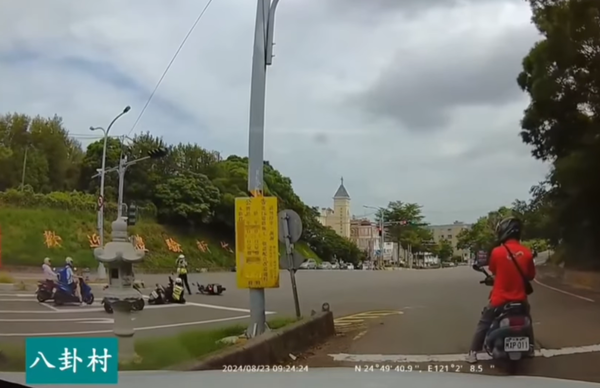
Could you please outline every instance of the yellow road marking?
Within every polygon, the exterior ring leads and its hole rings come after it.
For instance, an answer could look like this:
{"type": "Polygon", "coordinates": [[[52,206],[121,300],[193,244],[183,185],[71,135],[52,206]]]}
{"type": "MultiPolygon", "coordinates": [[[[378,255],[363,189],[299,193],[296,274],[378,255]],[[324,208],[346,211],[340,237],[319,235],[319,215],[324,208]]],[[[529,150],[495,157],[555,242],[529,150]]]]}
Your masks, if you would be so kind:
{"type": "Polygon", "coordinates": [[[354,314],[347,316],[338,318],[334,320],[335,326],[341,327],[348,326],[356,324],[360,324],[369,319],[375,319],[391,315],[399,315],[404,313],[402,311],[388,310],[380,310],[376,311],[371,311],[354,314]]]}

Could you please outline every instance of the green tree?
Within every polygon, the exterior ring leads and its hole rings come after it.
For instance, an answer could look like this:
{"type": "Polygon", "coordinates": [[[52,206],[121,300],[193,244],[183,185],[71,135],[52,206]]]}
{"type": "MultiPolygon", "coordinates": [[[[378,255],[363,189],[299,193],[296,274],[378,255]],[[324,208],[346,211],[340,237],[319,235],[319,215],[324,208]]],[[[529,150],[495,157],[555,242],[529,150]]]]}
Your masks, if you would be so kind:
{"type": "Polygon", "coordinates": [[[175,176],[166,180],[165,183],[158,184],[156,188],[156,195],[157,201],[156,205],[159,210],[159,216],[174,223],[181,222],[187,222],[192,226],[209,223],[214,213],[214,208],[219,202],[219,192],[205,175],[191,172],[187,172],[175,176]]]}
{"type": "Polygon", "coordinates": [[[532,153],[535,158],[550,162],[552,166],[544,192],[547,219],[540,223],[553,241],[562,240],[571,264],[582,265],[587,262],[600,267],[597,252],[600,247],[600,205],[597,200],[600,195],[600,179],[597,173],[600,167],[600,3],[594,0],[529,0],[533,13],[532,20],[542,35],[542,40],[537,42],[523,61],[523,69],[517,80],[521,88],[529,94],[531,101],[523,116],[521,136],[524,142],[532,147],[532,153]]]}
{"type": "Polygon", "coordinates": [[[386,226],[386,231],[387,239],[396,243],[405,248],[411,247],[413,252],[427,251],[427,247],[433,239],[431,232],[426,227],[420,205],[413,203],[404,203],[400,201],[394,201],[389,203],[387,208],[380,214],[378,214],[378,220],[382,215],[386,226]]]}
{"type": "Polygon", "coordinates": [[[436,253],[438,257],[439,257],[441,261],[448,261],[452,258],[454,250],[451,242],[445,239],[442,239],[439,244],[439,246],[436,253]]]}

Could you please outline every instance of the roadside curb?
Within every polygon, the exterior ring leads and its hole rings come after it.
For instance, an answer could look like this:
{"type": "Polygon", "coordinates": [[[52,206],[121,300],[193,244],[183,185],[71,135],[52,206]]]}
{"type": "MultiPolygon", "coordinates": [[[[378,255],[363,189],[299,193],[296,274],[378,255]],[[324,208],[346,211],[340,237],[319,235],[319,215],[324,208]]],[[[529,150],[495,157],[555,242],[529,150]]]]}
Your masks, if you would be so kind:
{"type": "Polygon", "coordinates": [[[548,281],[555,282],[559,285],[562,285],[576,289],[598,293],[600,292],[600,273],[596,272],[575,270],[567,269],[552,265],[544,265],[536,267],[538,277],[541,282],[548,281]]]}
{"type": "Polygon", "coordinates": [[[290,359],[290,354],[298,354],[336,335],[332,311],[324,311],[275,331],[266,333],[259,337],[251,339],[241,345],[228,348],[201,361],[195,361],[173,368],[173,370],[190,371],[210,370],[221,369],[227,366],[244,368],[250,366],[278,365],[290,359]]]}

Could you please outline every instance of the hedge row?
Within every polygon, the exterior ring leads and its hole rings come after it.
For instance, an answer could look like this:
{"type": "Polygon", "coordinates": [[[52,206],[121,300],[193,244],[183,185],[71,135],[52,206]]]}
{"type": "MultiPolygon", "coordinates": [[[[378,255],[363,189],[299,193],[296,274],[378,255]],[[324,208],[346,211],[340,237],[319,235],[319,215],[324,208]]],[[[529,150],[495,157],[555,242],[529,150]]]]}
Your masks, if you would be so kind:
{"type": "MultiPolygon", "coordinates": [[[[45,194],[34,193],[30,188],[26,187],[23,191],[11,189],[0,192],[0,206],[8,206],[20,208],[48,208],[69,211],[97,212],[97,207],[98,197],[94,195],[75,191],[71,192],[53,192],[45,194]]],[[[138,208],[138,214],[145,217],[155,217],[157,213],[157,208],[153,205],[138,208]]],[[[108,217],[115,216],[117,212],[117,207],[115,203],[105,203],[105,215],[108,217]]]]}

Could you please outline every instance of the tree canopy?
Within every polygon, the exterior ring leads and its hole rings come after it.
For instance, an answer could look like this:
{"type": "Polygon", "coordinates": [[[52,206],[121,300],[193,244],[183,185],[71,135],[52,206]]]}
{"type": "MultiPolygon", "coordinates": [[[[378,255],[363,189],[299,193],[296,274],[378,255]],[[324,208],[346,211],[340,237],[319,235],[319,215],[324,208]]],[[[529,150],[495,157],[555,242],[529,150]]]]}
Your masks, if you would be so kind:
{"type": "Polygon", "coordinates": [[[533,199],[527,206],[537,219],[535,223],[536,233],[556,246],[560,241],[569,265],[600,266],[600,241],[597,237],[600,233],[600,156],[600,5],[597,0],[529,0],[533,14],[532,21],[542,35],[542,39],[535,44],[523,61],[523,71],[518,75],[517,83],[530,97],[530,103],[524,113],[521,135],[524,142],[532,147],[532,157],[548,162],[551,166],[547,179],[532,189],[533,199]]]}
{"type": "MultiPolygon", "coordinates": [[[[126,174],[124,193],[125,202],[134,202],[139,206],[156,208],[159,222],[181,228],[203,229],[210,232],[234,236],[234,198],[247,196],[248,158],[232,155],[224,159],[218,152],[205,149],[196,144],[183,144],[169,145],[162,139],[144,132],[125,142],[113,137],[108,138],[106,168],[117,166],[121,155],[125,155],[131,160],[143,157],[148,151],[164,146],[168,151],[166,157],[146,160],[128,167],[126,174]]],[[[98,178],[92,179],[101,165],[103,140],[93,142],[83,149],[81,144],[70,136],[60,117],[31,117],[17,113],[0,116],[0,191],[21,188],[22,183],[35,193],[68,192],[78,192],[98,195],[100,183],[98,178]]],[[[292,209],[301,216],[304,228],[302,239],[325,261],[335,257],[348,262],[358,262],[361,258],[361,253],[353,243],[320,224],[318,220],[318,211],[304,204],[294,191],[290,180],[265,161],[264,165],[265,195],[277,196],[280,209],[292,209]]],[[[107,202],[116,202],[118,187],[117,172],[107,172],[105,179],[105,197],[107,202]]]]}

